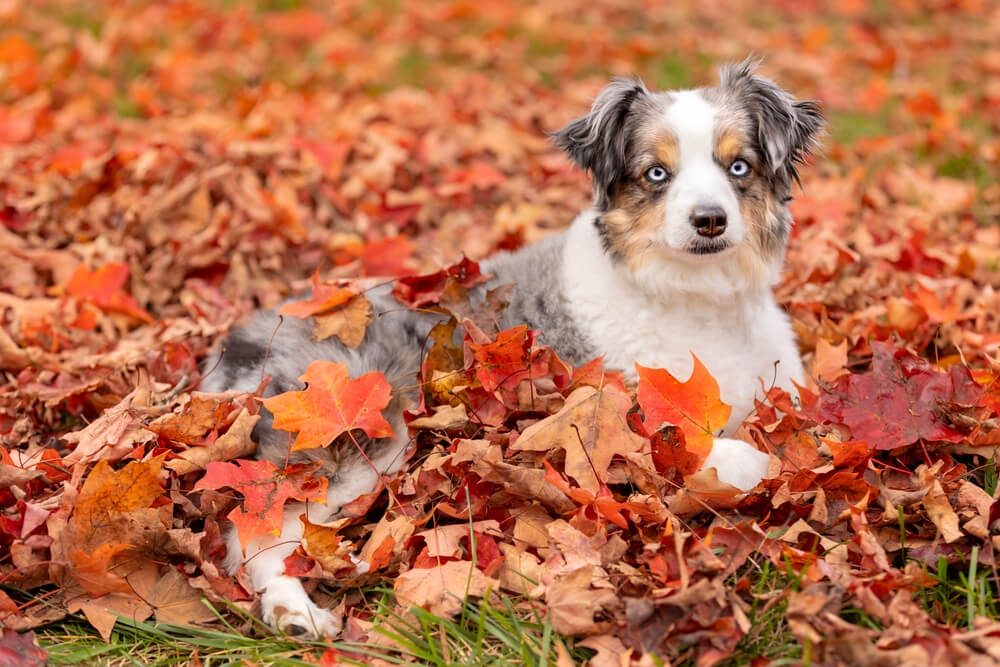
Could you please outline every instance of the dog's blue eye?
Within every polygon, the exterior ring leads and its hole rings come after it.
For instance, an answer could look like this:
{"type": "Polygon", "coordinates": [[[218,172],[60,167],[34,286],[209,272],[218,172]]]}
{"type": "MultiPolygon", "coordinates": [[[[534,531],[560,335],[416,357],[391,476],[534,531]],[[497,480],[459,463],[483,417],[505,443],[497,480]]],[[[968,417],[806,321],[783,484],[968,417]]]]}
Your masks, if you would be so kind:
{"type": "Polygon", "coordinates": [[[647,181],[656,184],[662,183],[668,179],[669,174],[665,168],[658,166],[654,166],[647,170],[644,175],[647,181]]]}
{"type": "Polygon", "coordinates": [[[733,176],[739,178],[746,176],[749,172],[750,168],[747,162],[738,158],[731,165],[728,172],[733,176]]]}

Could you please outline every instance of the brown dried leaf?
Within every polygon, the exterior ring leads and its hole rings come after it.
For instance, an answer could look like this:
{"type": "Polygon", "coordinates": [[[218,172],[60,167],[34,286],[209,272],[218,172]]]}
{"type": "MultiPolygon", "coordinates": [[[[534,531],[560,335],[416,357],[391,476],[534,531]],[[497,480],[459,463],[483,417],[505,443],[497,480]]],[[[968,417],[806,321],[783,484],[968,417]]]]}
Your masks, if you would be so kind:
{"type": "Polygon", "coordinates": [[[250,436],[261,415],[251,415],[244,407],[226,433],[218,437],[212,444],[202,447],[192,447],[177,454],[179,458],[166,462],[165,466],[179,476],[198,470],[203,470],[210,462],[227,461],[252,455],[256,450],[257,446],[250,436]]]}
{"type": "Polygon", "coordinates": [[[432,568],[408,570],[397,577],[393,588],[401,602],[422,607],[435,615],[452,617],[461,610],[463,600],[468,597],[482,597],[490,590],[499,589],[499,582],[495,579],[488,577],[469,561],[452,561],[432,568]]]}
{"type": "Polygon", "coordinates": [[[588,385],[575,390],[567,399],[565,406],[557,413],[525,429],[511,449],[525,451],[550,451],[556,448],[564,449],[566,453],[565,472],[576,480],[581,487],[596,495],[601,485],[607,481],[607,471],[613,455],[649,450],[649,442],[629,429],[625,415],[632,406],[632,399],[625,393],[611,386],[599,391],[588,385]]]}
{"type": "Polygon", "coordinates": [[[314,341],[321,341],[335,335],[343,344],[350,348],[355,349],[361,344],[364,339],[368,325],[373,318],[372,305],[368,299],[359,294],[351,299],[341,307],[333,310],[319,313],[313,315],[314,322],[312,337],[314,341]]]}
{"type": "Polygon", "coordinates": [[[548,616],[555,631],[566,635],[588,634],[605,628],[607,624],[596,620],[595,615],[606,612],[622,603],[615,591],[609,588],[591,588],[595,579],[600,579],[601,570],[594,566],[584,566],[558,578],[547,587],[545,598],[548,616]]]}

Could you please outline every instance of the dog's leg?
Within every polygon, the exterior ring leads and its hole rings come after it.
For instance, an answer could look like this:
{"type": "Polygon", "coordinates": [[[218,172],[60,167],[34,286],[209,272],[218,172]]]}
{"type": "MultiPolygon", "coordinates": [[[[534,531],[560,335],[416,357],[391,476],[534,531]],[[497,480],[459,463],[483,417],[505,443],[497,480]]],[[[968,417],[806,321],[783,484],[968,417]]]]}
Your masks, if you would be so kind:
{"type": "MultiPolygon", "coordinates": [[[[326,522],[338,513],[343,505],[375,489],[379,478],[378,470],[390,475],[401,468],[408,440],[405,436],[396,440],[379,441],[381,446],[372,448],[372,464],[359,458],[343,469],[330,482],[326,503],[296,503],[286,506],[280,536],[267,535],[251,541],[244,555],[235,530],[231,528],[226,536],[228,551],[225,566],[233,574],[244,566],[255,591],[261,592],[262,619],[277,630],[287,634],[314,638],[333,637],[339,634],[343,623],[328,610],[321,608],[310,599],[298,578],[285,575],[284,561],[301,541],[303,528],[299,517],[304,514],[314,523],[326,522]]],[[[392,421],[397,433],[406,433],[400,414],[394,414],[392,421]]],[[[355,561],[360,572],[366,571],[367,563],[355,561]]]]}
{"type": "Polygon", "coordinates": [[[769,456],[743,441],[727,438],[714,438],[712,449],[701,468],[715,468],[720,481],[727,483],[741,490],[746,491],[753,488],[767,475],[769,464],[769,456]]]}
{"type": "Polygon", "coordinates": [[[254,590],[261,593],[262,618],[269,625],[284,634],[316,638],[337,636],[341,629],[341,621],[329,611],[318,606],[309,597],[298,578],[285,576],[284,559],[294,551],[302,537],[302,524],[299,517],[305,513],[312,522],[327,521],[339,507],[330,505],[328,496],[328,504],[312,503],[296,503],[286,506],[280,536],[268,535],[253,540],[249,543],[244,558],[235,530],[231,529],[227,536],[229,552],[226,563],[232,572],[244,566],[254,590]]]}

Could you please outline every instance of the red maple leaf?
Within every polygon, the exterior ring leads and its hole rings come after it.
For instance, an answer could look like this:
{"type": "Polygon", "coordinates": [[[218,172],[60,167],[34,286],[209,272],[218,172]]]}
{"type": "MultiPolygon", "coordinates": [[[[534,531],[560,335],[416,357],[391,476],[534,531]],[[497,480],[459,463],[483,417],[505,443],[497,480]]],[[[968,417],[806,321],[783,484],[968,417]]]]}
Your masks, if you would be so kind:
{"type": "Polygon", "coordinates": [[[459,263],[438,271],[434,273],[397,279],[393,292],[394,297],[402,303],[411,307],[420,307],[432,304],[437,302],[447,287],[449,280],[456,281],[466,288],[486,282],[488,278],[482,274],[478,263],[464,257],[459,263]]]}
{"type": "Polygon", "coordinates": [[[946,372],[935,369],[930,363],[891,343],[874,341],[870,343],[873,353],[871,372],[840,377],[834,385],[823,393],[818,409],[819,416],[829,422],[849,427],[853,440],[863,440],[876,449],[888,450],[909,445],[919,440],[960,442],[969,436],[948,423],[939,409],[942,403],[976,404],[984,390],[975,381],[966,367],[958,365],[946,372]]]}
{"type": "Polygon", "coordinates": [[[284,503],[290,498],[303,501],[325,502],[327,480],[309,475],[314,466],[310,464],[293,465],[281,470],[267,460],[248,460],[238,459],[233,462],[214,462],[208,464],[205,475],[195,484],[195,489],[215,489],[229,487],[241,494],[244,499],[240,507],[234,508],[226,517],[236,525],[241,544],[245,548],[251,540],[269,533],[279,536],[282,523],[284,503]]]}
{"type": "Polygon", "coordinates": [[[0,665],[19,665],[23,667],[40,667],[47,664],[48,654],[37,645],[34,632],[19,633],[12,629],[0,629],[0,665]]]}
{"type": "Polygon", "coordinates": [[[392,437],[393,429],[380,413],[391,401],[391,386],[381,372],[369,372],[356,379],[351,379],[344,364],[325,361],[314,361],[298,379],[308,385],[305,390],[288,392],[263,400],[264,406],[274,414],[273,428],[299,432],[292,446],[293,450],[308,449],[328,445],[339,436],[354,429],[360,429],[371,438],[392,437]]]}
{"type": "Polygon", "coordinates": [[[721,402],[719,384],[693,353],[693,371],[687,382],[680,382],[664,369],[652,369],[636,364],[638,376],[637,400],[644,413],[644,428],[649,433],[657,432],[665,422],[676,426],[683,432],[686,451],[698,456],[698,467],[711,451],[714,433],[725,426],[731,414],[731,406],[721,402]]]}
{"type": "Polygon", "coordinates": [[[476,376],[487,391],[492,392],[498,389],[515,390],[522,379],[530,377],[529,359],[530,351],[536,334],[525,325],[520,325],[500,332],[492,342],[483,344],[469,342],[468,345],[477,363],[475,367],[476,376]]]}
{"type": "Polygon", "coordinates": [[[701,464],[703,457],[687,448],[683,432],[678,426],[666,426],[650,435],[651,453],[655,468],[662,473],[673,471],[678,475],[683,476],[692,474],[698,470],[701,464]]]}
{"type": "Polygon", "coordinates": [[[122,290],[129,274],[128,264],[111,262],[92,272],[84,263],[79,266],[64,286],[65,293],[82,301],[88,302],[107,312],[113,312],[128,315],[142,322],[151,324],[154,320],[151,314],[139,307],[133,298],[122,290]]]}

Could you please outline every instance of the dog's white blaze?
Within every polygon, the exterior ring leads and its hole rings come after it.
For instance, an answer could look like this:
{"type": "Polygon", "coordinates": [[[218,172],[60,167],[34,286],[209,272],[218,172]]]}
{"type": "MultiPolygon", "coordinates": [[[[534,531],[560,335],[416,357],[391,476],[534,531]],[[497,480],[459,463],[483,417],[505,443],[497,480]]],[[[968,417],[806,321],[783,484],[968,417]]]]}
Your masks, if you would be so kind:
{"type": "Polygon", "coordinates": [[[792,387],[791,381],[803,383],[803,369],[788,318],[773,301],[768,286],[749,283],[740,275],[739,264],[712,256],[711,261],[687,262],[664,260],[649,263],[637,274],[610,258],[604,250],[593,224],[596,213],[591,210],[580,215],[572,224],[564,251],[563,280],[567,305],[577,322],[585,322],[589,340],[596,349],[607,351],[604,362],[606,367],[623,369],[628,378],[635,380],[634,361],[646,367],[664,368],[681,381],[688,379],[693,368],[691,352],[698,356],[719,383],[722,399],[733,408],[726,432],[731,434],[754,408],[754,398],[762,398],[760,378],[766,386],[792,387]]]}
{"type": "Polygon", "coordinates": [[[679,91],[672,94],[671,100],[664,117],[665,122],[677,138],[679,151],[679,164],[668,191],[665,223],[662,228],[662,241],[673,250],[684,251],[699,239],[690,221],[691,214],[696,207],[722,207],[727,216],[727,229],[720,238],[734,247],[743,241],[745,232],[737,197],[727,175],[714,159],[715,137],[715,126],[718,109],[698,91],[679,91]]]}

